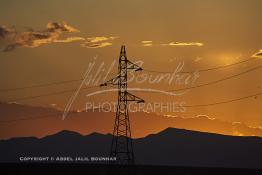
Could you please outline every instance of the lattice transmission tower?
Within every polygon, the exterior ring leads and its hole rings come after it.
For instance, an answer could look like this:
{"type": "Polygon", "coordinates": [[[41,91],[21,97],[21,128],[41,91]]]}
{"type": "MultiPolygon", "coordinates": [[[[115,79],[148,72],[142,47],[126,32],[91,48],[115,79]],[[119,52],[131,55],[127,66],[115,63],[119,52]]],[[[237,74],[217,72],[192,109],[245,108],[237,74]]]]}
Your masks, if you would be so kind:
{"type": "Polygon", "coordinates": [[[144,100],[128,92],[128,85],[127,81],[128,75],[128,71],[141,71],[142,68],[128,60],[126,54],[125,46],[121,46],[121,49],[119,58],[118,71],[118,75],[110,80],[100,85],[101,86],[114,85],[118,85],[118,104],[117,104],[115,120],[113,132],[113,136],[110,153],[110,157],[116,157],[117,159],[116,164],[125,165],[134,165],[135,161],[134,160],[134,155],[132,139],[131,135],[130,122],[128,111],[128,102],[132,102],[143,103],[144,100]]]}

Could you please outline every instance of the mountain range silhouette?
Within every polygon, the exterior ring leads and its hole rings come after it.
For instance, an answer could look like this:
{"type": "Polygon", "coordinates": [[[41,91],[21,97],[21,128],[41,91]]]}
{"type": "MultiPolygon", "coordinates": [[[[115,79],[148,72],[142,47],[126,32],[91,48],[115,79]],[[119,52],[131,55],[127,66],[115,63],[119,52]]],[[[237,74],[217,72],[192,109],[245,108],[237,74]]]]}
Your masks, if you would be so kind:
{"type": "MultiPolygon", "coordinates": [[[[151,134],[145,137],[136,139],[133,139],[136,164],[141,165],[179,166],[200,167],[213,167],[262,169],[262,137],[248,137],[230,136],[172,128],[168,128],[156,134],[151,134]]],[[[89,157],[93,156],[98,157],[104,157],[109,155],[109,153],[112,135],[108,134],[93,133],[88,135],[82,135],[73,131],[63,130],[63,131],[42,138],[30,137],[13,138],[0,141],[0,162],[20,162],[19,157],[59,156],[82,157],[89,157]]]]}
{"type": "MultiPolygon", "coordinates": [[[[23,104],[9,103],[0,102],[0,122],[1,126],[0,139],[6,139],[14,137],[25,137],[32,136],[41,137],[53,134],[65,129],[78,132],[85,135],[93,132],[97,132],[103,134],[111,133],[113,126],[115,117],[115,113],[111,112],[102,112],[98,110],[92,111],[70,111],[64,121],[62,118],[63,110],[59,110],[51,107],[32,106],[23,104]],[[55,115],[48,116],[51,114],[57,114],[55,115]],[[5,122],[10,121],[12,122],[5,122]]],[[[169,127],[197,131],[227,135],[242,136],[258,136],[262,137],[262,128],[247,125],[247,123],[243,123],[230,121],[224,121],[219,119],[211,118],[214,116],[208,116],[204,115],[183,117],[183,115],[179,116],[166,116],[161,114],[142,112],[138,112],[134,113],[130,112],[131,125],[133,138],[141,138],[153,133],[157,133],[169,127]]]]}

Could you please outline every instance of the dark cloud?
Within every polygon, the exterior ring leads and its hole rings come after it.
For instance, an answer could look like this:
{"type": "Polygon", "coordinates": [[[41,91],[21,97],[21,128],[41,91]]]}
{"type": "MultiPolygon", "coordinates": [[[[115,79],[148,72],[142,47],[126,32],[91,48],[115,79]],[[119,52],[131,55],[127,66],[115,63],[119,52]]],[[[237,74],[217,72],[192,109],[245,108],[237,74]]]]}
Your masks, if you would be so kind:
{"type": "Polygon", "coordinates": [[[8,44],[5,47],[3,51],[7,52],[13,50],[18,47],[25,47],[34,48],[44,44],[60,42],[61,44],[62,42],[66,43],[74,41],[84,40],[84,38],[78,37],[71,37],[63,39],[60,39],[61,35],[68,33],[72,33],[79,32],[78,30],[70,26],[64,22],[60,23],[56,22],[49,22],[47,25],[45,30],[39,31],[34,31],[33,29],[27,30],[29,31],[19,33],[15,31],[4,26],[3,25],[0,29],[0,37],[7,40],[8,44]]]}
{"type": "Polygon", "coordinates": [[[15,48],[21,46],[17,43],[13,43],[15,44],[10,44],[6,46],[3,50],[3,52],[8,52],[14,50],[15,48]]]}
{"type": "Polygon", "coordinates": [[[49,22],[46,27],[46,29],[39,31],[35,31],[35,30],[31,28],[27,28],[27,31],[21,32],[20,33],[14,30],[5,26],[1,26],[0,29],[0,38],[3,38],[6,42],[8,44],[5,44],[3,51],[6,52],[12,51],[18,47],[24,47],[33,48],[38,47],[44,44],[55,43],[67,43],[77,41],[86,41],[81,44],[82,47],[89,48],[99,48],[106,47],[112,45],[112,43],[107,41],[116,39],[118,37],[110,36],[109,37],[103,36],[98,36],[86,38],[81,37],[77,36],[63,38],[61,37],[65,35],[63,34],[75,33],[80,31],[76,29],[64,22],[61,23],[57,22],[49,22]]]}
{"type": "Polygon", "coordinates": [[[52,33],[55,32],[55,33],[58,32],[78,32],[80,31],[68,25],[64,22],[63,23],[53,22],[49,22],[47,25],[47,31],[52,33]]]}
{"type": "Polygon", "coordinates": [[[4,26],[0,26],[0,38],[4,39],[14,32],[13,30],[3,25],[4,26]]]}

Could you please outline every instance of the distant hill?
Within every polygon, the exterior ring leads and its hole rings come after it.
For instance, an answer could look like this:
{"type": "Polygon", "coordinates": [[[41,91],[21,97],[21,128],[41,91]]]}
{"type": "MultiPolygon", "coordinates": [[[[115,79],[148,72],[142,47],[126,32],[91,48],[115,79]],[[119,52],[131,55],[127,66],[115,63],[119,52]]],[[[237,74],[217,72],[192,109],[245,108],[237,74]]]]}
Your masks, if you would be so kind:
{"type": "MultiPolygon", "coordinates": [[[[245,137],[229,136],[214,134],[178,129],[172,128],[168,128],[156,134],[151,134],[144,138],[134,139],[134,144],[136,163],[140,165],[159,165],[182,166],[211,167],[243,168],[262,169],[262,138],[258,137],[245,137]]],[[[108,156],[112,136],[108,134],[106,135],[97,133],[93,133],[89,135],[81,135],[76,132],[68,131],[64,130],[53,135],[47,136],[39,139],[34,137],[14,138],[0,141],[0,162],[19,162],[19,157],[40,156],[67,156],[76,157],[74,156],[85,157],[89,156],[101,157],[108,156]]]]}

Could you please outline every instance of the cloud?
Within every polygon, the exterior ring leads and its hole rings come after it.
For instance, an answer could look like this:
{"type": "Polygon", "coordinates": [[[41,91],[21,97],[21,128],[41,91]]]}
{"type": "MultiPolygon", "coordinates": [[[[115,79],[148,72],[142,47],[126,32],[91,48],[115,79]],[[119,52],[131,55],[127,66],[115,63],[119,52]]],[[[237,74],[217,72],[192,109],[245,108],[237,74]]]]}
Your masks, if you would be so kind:
{"type": "Polygon", "coordinates": [[[50,33],[32,32],[24,32],[20,34],[18,34],[15,38],[15,43],[11,44],[14,45],[26,47],[28,47],[32,48],[40,46],[40,45],[50,43],[56,39],[58,39],[59,35],[55,33],[50,33]]]}
{"type": "Polygon", "coordinates": [[[45,44],[56,43],[67,43],[79,41],[85,41],[79,45],[83,47],[88,48],[100,48],[109,46],[113,45],[111,41],[116,39],[118,37],[112,36],[98,36],[86,38],[77,36],[65,37],[65,35],[78,32],[80,31],[64,22],[58,23],[60,22],[49,22],[44,30],[36,31],[32,28],[28,28],[27,31],[22,32],[18,32],[11,28],[4,26],[0,26],[0,39],[3,39],[5,44],[3,51],[6,52],[12,51],[18,47],[22,47],[33,48],[38,47],[45,44]]]}
{"type": "Polygon", "coordinates": [[[146,44],[154,42],[149,40],[145,40],[140,42],[143,44],[146,44]]]}
{"type": "Polygon", "coordinates": [[[147,40],[143,40],[145,41],[141,41],[142,45],[142,46],[147,47],[153,46],[153,42],[152,44],[153,41],[147,40]]]}
{"type": "Polygon", "coordinates": [[[56,22],[49,22],[47,25],[47,31],[50,32],[55,32],[53,33],[62,32],[60,33],[64,32],[68,32],[72,33],[74,32],[78,32],[80,31],[76,29],[71,26],[70,26],[64,22],[60,23],[56,22]]]}
{"type": "Polygon", "coordinates": [[[86,39],[86,42],[82,43],[81,46],[87,48],[101,48],[109,46],[113,45],[111,44],[113,43],[108,41],[112,40],[114,40],[119,37],[109,36],[110,37],[101,36],[97,36],[95,37],[90,37],[86,39]]]}
{"type": "Polygon", "coordinates": [[[192,117],[190,118],[197,119],[203,119],[214,120],[216,119],[207,115],[199,114],[201,115],[194,116],[196,117],[192,117]]]}
{"type": "Polygon", "coordinates": [[[161,44],[153,44],[153,41],[149,40],[145,40],[140,42],[143,44],[141,45],[145,47],[156,46],[196,46],[200,47],[205,45],[204,44],[200,42],[173,42],[161,44]]]}
{"type": "Polygon", "coordinates": [[[109,42],[94,43],[91,43],[87,42],[80,45],[83,47],[90,48],[100,48],[110,46],[113,44],[109,42]]]}
{"type": "Polygon", "coordinates": [[[197,62],[198,62],[204,58],[200,57],[196,57],[194,61],[197,62]]]}
{"type": "Polygon", "coordinates": [[[69,37],[65,39],[62,39],[54,40],[54,42],[59,43],[69,43],[75,41],[82,41],[86,40],[82,37],[69,37]]]}
{"type": "Polygon", "coordinates": [[[203,43],[197,42],[188,42],[190,43],[184,42],[172,42],[165,44],[160,44],[163,46],[198,46],[199,47],[205,45],[203,43]]]}
{"type": "Polygon", "coordinates": [[[84,40],[84,38],[78,37],[71,37],[63,39],[59,38],[64,34],[79,32],[80,31],[70,26],[66,23],[64,22],[60,23],[56,22],[49,22],[47,25],[45,30],[39,31],[35,31],[31,29],[27,31],[18,33],[12,29],[6,28],[8,27],[2,26],[0,29],[0,37],[5,39],[8,43],[6,47],[5,47],[3,51],[8,52],[6,51],[11,51],[18,47],[24,47],[33,48],[38,47],[44,44],[55,43],[68,43],[70,42],[84,40]]]}
{"type": "Polygon", "coordinates": [[[4,39],[14,33],[14,31],[6,26],[5,25],[1,25],[3,26],[0,26],[0,38],[4,39]]]}
{"type": "Polygon", "coordinates": [[[100,42],[103,41],[113,40],[117,38],[118,37],[109,36],[111,37],[100,36],[98,37],[93,37],[87,38],[87,42],[94,43],[100,42]]]}
{"type": "Polygon", "coordinates": [[[261,49],[256,53],[251,56],[257,58],[262,58],[262,49],[261,49]]]}
{"type": "Polygon", "coordinates": [[[148,47],[153,46],[153,44],[151,43],[146,43],[141,46],[148,47]]]}
{"type": "MultiPolygon", "coordinates": [[[[234,122],[224,121],[205,115],[198,115],[194,117],[184,117],[168,115],[164,115],[170,119],[167,125],[178,128],[193,130],[204,132],[216,133],[221,134],[227,135],[242,136],[258,136],[262,137],[262,128],[258,126],[259,127],[252,127],[240,122],[234,122]]],[[[161,122],[160,120],[159,120],[154,123],[158,123],[159,126],[161,122]]]]}

